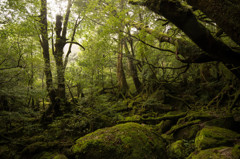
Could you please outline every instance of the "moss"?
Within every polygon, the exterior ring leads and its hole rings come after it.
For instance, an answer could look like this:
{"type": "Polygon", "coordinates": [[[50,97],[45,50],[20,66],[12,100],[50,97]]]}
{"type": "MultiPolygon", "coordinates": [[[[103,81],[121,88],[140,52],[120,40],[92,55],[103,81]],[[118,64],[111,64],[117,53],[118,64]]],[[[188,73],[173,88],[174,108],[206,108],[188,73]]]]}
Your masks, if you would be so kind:
{"type": "Polygon", "coordinates": [[[240,146],[238,143],[237,146],[236,144],[232,150],[232,154],[233,158],[240,158],[240,146]]]}
{"type": "Polygon", "coordinates": [[[30,158],[37,159],[53,159],[54,155],[53,153],[49,152],[42,152],[41,154],[37,155],[36,155],[30,158]]]}
{"type": "Polygon", "coordinates": [[[231,142],[239,137],[240,137],[240,135],[237,133],[228,129],[221,128],[219,127],[210,126],[204,128],[200,131],[195,139],[195,145],[197,149],[203,149],[210,148],[214,147],[228,145],[233,143],[231,142]]]}
{"type": "Polygon", "coordinates": [[[240,123],[236,122],[235,122],[233,117],[227,117],[223,118],[220,118],[211,120],[204,123],[204,125],[209,126],[214,126],[223,128],[230,129],[234,131],[238,131],[240,126],[240,123]]]}
{"type": "Polygon", "coordinates": [[[218,148],[214,148],[198,151],[200,152],[194,152],[190,155],[189,156],[187,159],[211,159],[209,158],[214,159],[239,159],[240,155],[240,153],[236,154],[233,153],[234,148],[230,147],[216,147],[218,148]]]}
{"type": "Polygon", "coordinates": [[[173,136],[175,139],[183,139],[190,140],[194,138],[199,130],[200,130],[200,126],[197,124],[193,125],[191,125],[182,129],[179,130],[174,133],[173,136]]]}
{"type": "Polygon", "coordinates": [[[166,158],[165,148],[165,144],[163,143],[163,139],[150,131],[149,127],[134,123],[127,123],[123,124],[120,124],[110,128],[100,129],[81,138],[77,140],[75,145],[72,148],[72,152],[74,153],[75,157],[83,159],[88,158],[100,159],[104,158],[113,159],[128,159],[161,158],[166,158]]]}
{"type": "Polygon", "coordinates": [[[165,132],[170,129],[173,123],[171,120],[162,120],[160,123],[155,126],[155,130],[160,134],[164,133],[165,132]]]}
{"type": "Polygon", "coordinates": [[[161,136],[168,144],[172,142],[174,140],[172,135],[162,134],[161,135],[161,136]]]}
{"type": "Polygon", "coordinates": [[[199,120],[203,121],[210,120],[216,118],[214,114],[213,113],[209,111],[210,112],[206,111],[201,111],[203,112],[199,111],[199,112],[194,111],[190,111],[192,112],[188,112],[187,116],[184,117],[178,120],[177,124],[179,124],[190,121],[195,120],[199,120]]]}
{"type": "Polygon", "coordinates": [[[179,158],[177,159],[186,158],[193,150],[193,143],[190,143],[185,140],[179,140],[175,142],[170,145],[168,149],[168,153],[170,158],[179,158]]]}
{"type": "Polygon", "coordinates": [[[42,150],[46,150],[48,146],[46,142],[36,142],[34,143],[29,145],[23,149],[22,154],[25,155],[32,155],[38,152],[41,152],[42,150]]]}
{"type": "Polygon", "coordinates": [[[62,154],[58,154],[54,156],[53,159],[69,159],[64,155],[62,154]]]}
{"type": "Polygon", "coordinates": [[[131,121],[140,120],[141,116],[139,115],[134,115],[132,116],[126,117],[124,121],[131,121]]]}
{"type": "Polygon", "coordinates": [[[0,146],[0,158],[4,158],[2,159],[7,158],[12,158],[13,154],[13,152],[11,152],[11,151],[7,145],[2,145],[4,146],[0,146]]]}
{"type": "Polygon", "coordinates": [[[237,107],[232,110],[232,114],[234,119],[234,121],[239,122],[240,122],[240,107],[237,107]]]}
{"type": "Polygon", "coordinates": [[[185,123],[178,124],[173,126],[167,133],[168,134],[174,133],[180,130],[181,129],[188,127],[192,125],[198,124],[202,121],[200,120],[192,120],[194,121],[190,121],[185,123]]]}
{"type": "MultiPolygon", "coordinates": [[[[170,112],[166,114],[161,115],[163,116],[157,117],[153,117],[143,118],[143,117],[139,119],[133,120],[132,119],[131,122],[133,122],[142,123],[154,125],[157,124],[163,120],[168,120],[168,119],[173,121],[177,121],[178,119],[179,118],[180,118],[186,115],[186,113],[184,112],[170,112]]],[[[118,122],[121,123],[130,122],[130,121],[123,120],[121,121],[118,122]]]]}

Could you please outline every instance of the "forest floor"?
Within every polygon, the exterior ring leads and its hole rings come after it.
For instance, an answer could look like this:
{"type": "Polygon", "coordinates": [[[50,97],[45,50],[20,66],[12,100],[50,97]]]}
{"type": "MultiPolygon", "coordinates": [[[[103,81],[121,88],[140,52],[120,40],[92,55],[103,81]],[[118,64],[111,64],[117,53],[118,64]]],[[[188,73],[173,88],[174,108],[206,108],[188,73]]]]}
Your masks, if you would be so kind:
{"type": "Polygon", "coordinates": [[[96,93],[92,95],[88,95],[83,98],[76,104],[72,104],[72,111],[54,119],[49,124],[41,124],[39,121],[42,111],[34,111],[30,108],[20,107],[14,111],[0,111],[0,159],[17,158],[29,159],[72,158],[91,158],[95,159],[108,158],[117,158],[121,159],[128,158],[132,159],[137,158],[167,158],[171,159],[178,158],[229,158],[238,159],[240,156],[240,123],[239,88],[232,85],[221,82],[209,82],[193,86],[191,84],[184,86],[175,84],[162,84],[158,89],[152,90],[147,90],[135,96],[127,96],[121,99],[117,98],[114,94],[105,92],[104,94],[96,93]]]}

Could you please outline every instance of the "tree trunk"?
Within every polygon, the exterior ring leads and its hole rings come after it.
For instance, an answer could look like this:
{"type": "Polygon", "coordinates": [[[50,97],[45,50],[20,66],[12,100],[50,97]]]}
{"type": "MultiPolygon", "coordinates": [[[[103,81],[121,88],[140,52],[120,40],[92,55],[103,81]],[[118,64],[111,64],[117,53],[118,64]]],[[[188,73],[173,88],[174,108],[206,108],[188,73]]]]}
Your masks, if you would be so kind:
{"type": "MultiPolygon", "coordinates": [[[[58,107],[59,107],[58,103],[56,101],[56,93],[53,86],[52,74],[50,64],[49,48],[48,37],[48,33],[47,14],[47,0],[41,0],[41,11],[40,20],[41,26],[40,30],[41,38],[41,46],[43,50],[44,64],[44,72],[46,76],[46,85],[49,97],[50,97],[51,104],[45,113],[47,113],[44,115],[49,115],[53,112],[53,108],[54,110],[58,107]]],[[[54,112],[57,113],[59,112],[54,112]]],[[[43,117],[44,119],[44,116],[43,117]]]]}
{"type": "Polygon", "coordinates": [[[131,75],[136,89],[138,93],[140,93],[142,88],[141,89],[142,85],[138,77],[138,73],[135,65],[133,60],[134,58],[134,53],[132,39],[129,40],[129,41],[131,48],[132,56],[130,53],[126,40],[124,41],[125,51],[127,55],[128,59],[130,74],[131,75]]]}
{"type": "MultiPolygon", "coordinates": [[[[240,53],[234,51],[221,41],[216,39],[211,35],[210,31],[206,28],[200,23],[198,21],[192,11],[188,7],[184,6],[177,0],[160,0],[162,1],[156,0],[130,0],[130,3],[139,5],[143,5],[147,7],[154,12],[160,15],[162,15],[177,26],[179,28],[194,42],[204,51],[206,52],[208,56],[209,56],[217,61],[221,61],[222,62],[226,65],[232,64],[233,69],[234,68],[238,68],[240,65],[239,60],[240,62],[240,53]]],[[[232,68],[230,71],[234,74],[239,78],[240,76],[239,71],[232,71],[232,68]]]]}
{"type": "Polygon", "coordinates": [[[236,68],[237,67],[240,66],[240,54],[236,52],[235,52],[225,44],[222,42],[216,39],[211,35],[210,31],[206,28],[200,23],[198,21],[192,11],[188,8],[184,6],[177,0],[141,0],[143,1],[130,0],[130,3],[143,5],[147,7],[154,12],[158,14],[162,15],[177,26],[179,28],[194,42],[211,57],[219,61],[221,61],[228,64],[234,64],[236,68]]]}
{"type": "MultiPolygon", "coordinates": [[[[119,93],[123,95],[127,95],[126,94],[128,90],[128,86],[125,75],[123,67],[122,58],[123,60],[123,44],[124,46],[123,36],[121,31],[125,30],[124,29],[124,25],[122,23],[119,30],[118,38],[119,38],[118,48],[118,52],[117,67],[117,77],[118,83],[119,93]]],[[[121,0],[120,5],[121,12],[123,10],[124,6],[125,0],[121,0]]]]}
{"type": "Polygon", "coordinates": [[[128,86],[125,75],[123,67],[122,59],[123,57],[123,40],[121,35],[119,35],[119,47],[118,54],[117,69],[117,74],[118,86],[120,93],[124,95],[126,94],[128,90],[128,86]]]}
{"type": "Polygon", "coordinates": [[[187,0],[187,3],[198,9],[199,9],[215,22],[216,22],[219,27],[227,34],[239,45],[240,45],[240,2],[227,0],[221,0],[219,3],[219,0],[187,0]]]}
{"type": "Polygon", "coordinates": [[[61,22],[59,22],[57,21],[61,19],[57,16],[56,27],[56,32],[57,34],[55,46],[55,52],[53,53],[54,55],[55,60],[57,69],[57,83],[58,87],[57,90],[58,100],[60,101],[61,105],[65,105],[66,101],[66,97],[65,82],[65,71],[63,63],[63,53],[64,55],[63,49],[65,45],[66,42],[67,41],[60,36],[61,30],[61,22]]]}
{"type": "Polygon", "coordinates": [[[68,6],[67,8],[63,26],[63,29],[62,27],[62,23],[63,17],[59,15],[56,16],[56,23],[55,30],[56,32],[55,49],[53,53],[55,59],[57,70],[57,86],[58,84],[57,93],[58,99],[56,99],[60,102],[60,106],[66,107],[65,108],[65,110],[69,109],[67,107],[66,91],[65,80],[65,69],[66,67],[64,63],[63,62],[63,57],[64,51],[63,51],[65,44],[66,46],[66,41],[67,27],[70,13],[70,9],[72,5],[72,1],[70,0],[68,0],[68,6]]]}

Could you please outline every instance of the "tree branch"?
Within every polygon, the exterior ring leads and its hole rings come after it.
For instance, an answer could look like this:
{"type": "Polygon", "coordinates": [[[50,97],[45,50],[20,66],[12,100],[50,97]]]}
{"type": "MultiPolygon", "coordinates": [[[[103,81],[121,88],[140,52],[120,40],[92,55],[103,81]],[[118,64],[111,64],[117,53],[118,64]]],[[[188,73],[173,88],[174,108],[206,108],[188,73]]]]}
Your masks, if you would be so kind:
{"type": "MultiPolygon", "coordinates": [[[[82,22],[83,18],[80,20],[78,19],[80,19],[80,15],[79,15],[75,23],[72,36],[71,41],[72,42],[74,41],[74,39],[76,32],[77,28],[80,24],[82,22]]],[[[68,62],[68,58],[71,52],[72,44],[74,43],[69,43],[71,44],[70,45],[68,49],[68,51],[65,57],[64,66],[65,69],[66,67],[68,62]]]]}
{"type": "MultiPolygon", "coordinates": [[[[230,64],[234,64],[236,66],[240,66],[240,54],[234,51],[221,41],[218,40],[213,37],[208,29],[206,28],[200,23],[197,20],[191,9],[187,7],[182,5],[178,0],[144,0],[139,2],[144,2],[143,5],[147,7],[154,12],[160,15],[162,15],[174,24],[179,28],[194,42],[211,57],[219,61],[230,64]]],[[[130,3],[135,4],[136,0],[130,0],[130,3]]]]}
{"type": "Polygon", "coordinates": [[[72,6],[72,0],[68,0],[68,4],[65,17],[64,22],[62,34],[62,38],[66,39],[67,27],[68,23],[71,10],[70,10],[72,6]]]}
{"type": "Polygon", "coordinates": [[[67,45],[67,43],[74,44],[75,44],[81,47],[81,49],[82,47],[84,51],[85,49],[80,43],[76,42],[66,42],[67,45]]]}

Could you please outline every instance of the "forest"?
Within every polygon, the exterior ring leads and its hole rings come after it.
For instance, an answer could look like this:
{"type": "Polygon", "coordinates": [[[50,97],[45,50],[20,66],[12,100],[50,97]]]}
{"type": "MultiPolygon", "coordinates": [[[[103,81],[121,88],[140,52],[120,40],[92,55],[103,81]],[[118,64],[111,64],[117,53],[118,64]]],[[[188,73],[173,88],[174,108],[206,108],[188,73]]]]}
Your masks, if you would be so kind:
{"type": "Polygon", "coordinates": [[[240,159],[240,0],[81,0],[0,0],[0,159],[186,159],[240,159]]]}

